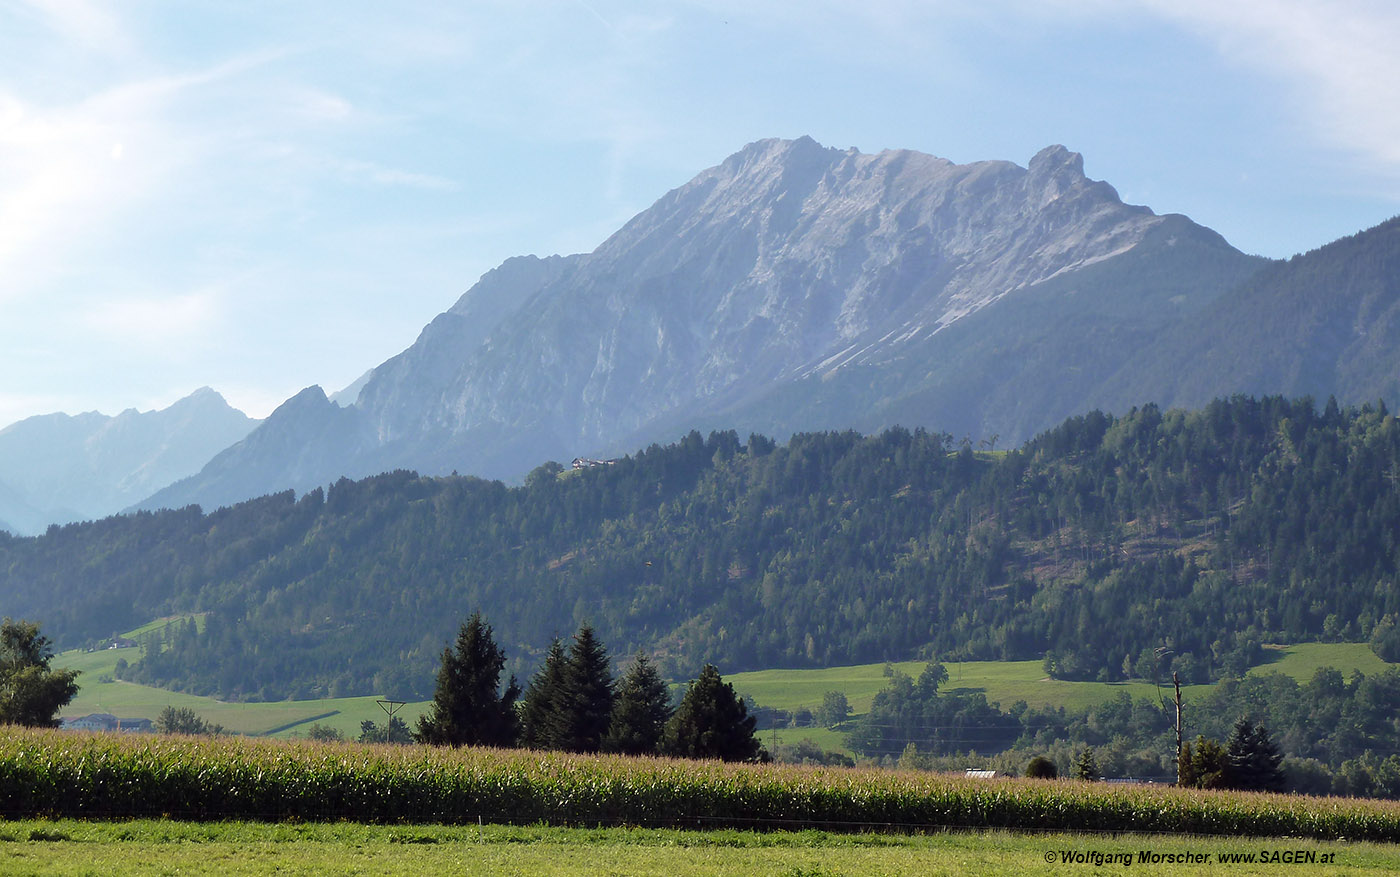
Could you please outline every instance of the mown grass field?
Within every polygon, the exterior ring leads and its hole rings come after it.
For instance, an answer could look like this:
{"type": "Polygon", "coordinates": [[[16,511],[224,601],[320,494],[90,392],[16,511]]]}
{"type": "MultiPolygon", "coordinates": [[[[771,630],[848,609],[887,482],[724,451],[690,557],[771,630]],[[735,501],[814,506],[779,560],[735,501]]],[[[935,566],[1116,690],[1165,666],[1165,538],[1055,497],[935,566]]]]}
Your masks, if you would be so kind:
{"type": "MultiPolygon", "coordinates": [[[[1020,699],[1032,706],[1061,706],[1080,709],[1111,698],[1124,691],[1133,697],[1157,697],[1158,690],[1149,682],[1100,683],[1053,680],[1046,675],[1040,661],[1013,662],[953,662],[945,664],[950,677],[942,690],[980,691],[1004,709],[1020,699]]],[[[790,710],[819,707],[827,690],[843,691],[856,715],[868,711],[875,694],[887,684],[882,663],[815,670],[770,670],[733,674],[726,677],[740,694],[752,696],[759,704],[790,710]]],[[[1354,669],[1370,675],[1391,666],[1382,660],[1364,643],[1306,643],[1282,646],[1266,646],[1266,662],[1249,670],[1251,674],[1278,672],[1306,682],[1320,667],[1331,666],[1348,676],[1354,669]]],[[[893,663],[894,668],[916,678],[926,665],[923,661],[893,663]]],[[[1203,693],[1210,685],[1183,686],[1184,696],[1203,693]]]]}
{"type": "Polygon", "coordinates": [[[1287,646],[1264,646],[1266,661],[1250,670],[1248,675],[1275,672],[1290,676],[1300,681],[1309,680],[1319,668],[1330,667],[1337,669],[1346,677],[1356,670],[1368,675],[1373,675],[1395,665],[1385,662],[1365,643],[1301,643],[1287,646]]]}
{"type": "MultiPolygon", "coordinates": [[[[1089,706],[1126,690],[1133,697],[1154,696],[1154,687],[1147,683],[1101,683],[1052,680],[1047,677],[1039,661],[1015,662],[954,662],[945,665],[950,675],[943,691],[982,691],[991,702],[1000,702],[1004,709],[1020,699],[1033,706],[1062,705],[1069,707],[1089,706]]],[[[844,692],[854,712],[858,714],[868,711],[875,694],[889,683],[882,663],[816,670],[769,670],[735,674],[726,677],[740,694],[751,696],[760,704],[790,710],[820,707],[825,692],[835,690],[844,692]]],[[[926,665],[923,661],[893,663],[893,668],[916,678],[926,665]]]]}
{"type": "MultiPolygon", "coordinates": [[[[279,736],[303,736],[312,724],[317,723],[334,728],[351,740],[359,736],[361,721],[368,719],[382,726],[387,718],[374,696],[300,701],[233,703],[110,679],[120,658],[133,662],[139,657],[139,649],[128,648],[89,652],[71,651],[55,656],[54,665],[81,671],[79,695],[60,713],[67,718],[107,712],[122,718],[155,718],[167,706],[192,709],[204,719],[239,734],[279,736]]],[[[427,707],[426,703],[408,704],[397,714],[412,726],[427,707]]]]}
{"type": "Polygon", "coordinates": [[[776,875],[790,877],[973,875],[1056,875],[1126,870],[1119,863],[1095,867],[1091,858],[1129,855],[1135,861],[1126,871],[1158,875],[1256,875],[1284,873],[1378,875],[1400,872],[1400,849],[1390,845],[1289,840],[1252,840],[1144,835],[1097,836],[1076,834],[1032,835],[1005,832],[841,835],[818,832],[697,832],[624,828],[604,829],[492,826],[210,823],[159,821],[96,822],[23,820],[0,824],[0,874],[87,875],[261,875],[270,873],[320,875],[542,875],[661,875],[667,877],[710,875],[776,875]],[[1221,855],[1255,855],[1298,850],[1319,860],[1312,864],[1221,864],[1221,855]],[[1211,861],[1199,864],[1149,864],[1135,862],[1143,850],[1160,855],[1207,855],[1211,861]],[[1086,864],[1064,862],[1065,853],[1086,858],[1086,864]]]}

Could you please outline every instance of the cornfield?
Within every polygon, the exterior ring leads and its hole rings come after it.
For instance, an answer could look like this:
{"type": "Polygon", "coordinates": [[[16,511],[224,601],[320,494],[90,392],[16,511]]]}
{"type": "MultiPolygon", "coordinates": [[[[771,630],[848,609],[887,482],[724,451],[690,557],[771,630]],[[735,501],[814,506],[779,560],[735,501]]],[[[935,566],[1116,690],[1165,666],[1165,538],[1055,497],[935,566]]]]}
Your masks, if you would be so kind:
{"type": "Polygon", "coordinates": [[[940,774],[778,765],[751,765],[537,752],[205,738],[97,734],[0,728],[0,813],[8,817],[137,818],[350,821],[385,823],[490,823],[876,831],[1002,828],[1033,831],[1126,831],[1400,841],[1400,805],[1377,801],[1012,779],[978,780],[940,774]]]}

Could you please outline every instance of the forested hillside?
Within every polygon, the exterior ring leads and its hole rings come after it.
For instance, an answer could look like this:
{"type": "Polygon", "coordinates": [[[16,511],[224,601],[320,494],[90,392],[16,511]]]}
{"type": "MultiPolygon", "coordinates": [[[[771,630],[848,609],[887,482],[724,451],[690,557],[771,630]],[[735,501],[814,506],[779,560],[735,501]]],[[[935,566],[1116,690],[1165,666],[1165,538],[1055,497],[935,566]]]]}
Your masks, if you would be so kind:
{"type": "Polygon", "coordinates": [[[234,699],[380,692],[420,698],[427,693],[441,648],[464,617],[480,608],[524,679],[553,638],[589,621],[617,655],[645,648],[678,677],[711,660],[727,672],[756,667],[829,665],[911,657],[1045,659],[1052,673],[1071,678],[1117,679],[1165,643],[1186,680],[1203,680],[1245,668],[1267,640],[1392,637],[1400,512],[1400,425],[1382,408],[1316,410],[1311,400],[1234,398],[1192,413],[1145,407],[1119,419],[1096,413],[1077,417],[1010,453],[992,452],[924,431],[806,434],[780,447],[764,437],[692,433],[678,443],[577,472],[541,465],[519,489],[473,478],[424,478],[400,471],[295,497],[289,491],[205,515],[193,508],[52,528],[38,539],[0,537],[0,613],[36,619],[64,646],[93,641],[150,618],[178,612],[208,612],[202,632],[188,624],[125,671],[128,678],[234,699]]]}
{"type": "Polygon", "coordinates": [[[1399,217],[1288,260],[1273,263],[1157,336],[1089,398],[1107,410],[1121,410],[1147,399],[1174,406],[1198,406],[1217,396],[1235,392],[1325,396],[1332,392],[1345,401],[1395,399],[1400,387],[1400,249],[1399,217]]]}

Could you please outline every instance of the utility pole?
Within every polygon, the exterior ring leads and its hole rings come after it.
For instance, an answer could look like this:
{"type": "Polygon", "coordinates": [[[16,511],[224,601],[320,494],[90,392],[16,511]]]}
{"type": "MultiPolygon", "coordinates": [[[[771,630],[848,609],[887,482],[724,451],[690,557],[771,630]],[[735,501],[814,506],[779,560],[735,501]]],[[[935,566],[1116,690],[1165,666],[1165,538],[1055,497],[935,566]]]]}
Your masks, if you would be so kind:
{"type": "Polygon", "coordinates": [[[387,715],[386,724],[384,731],[384,743],[391,742],[392,722],[395,713],[405,705],[405,702],[388,699],[375,700],[376,702],[387,715]]]}
{"type": "Polygon", "coordinates": [[[1174,670],[1173,675],[1173,681],[1175,697],[1175,720],[1177,779],[1178,787],[1181,783],[1181,760],[1183,749],[1183,710],[1180,687],[1179,674],[1174,670]]]}

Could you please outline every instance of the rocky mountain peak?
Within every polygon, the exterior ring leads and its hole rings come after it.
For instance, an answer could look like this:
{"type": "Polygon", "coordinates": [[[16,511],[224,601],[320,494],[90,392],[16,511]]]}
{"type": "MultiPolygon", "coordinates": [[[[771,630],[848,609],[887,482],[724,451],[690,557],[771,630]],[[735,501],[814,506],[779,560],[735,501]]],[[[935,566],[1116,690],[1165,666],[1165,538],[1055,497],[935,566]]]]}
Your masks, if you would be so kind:
{"type": "MultiPolygon", "coordinates": [[[[630,450],[643,438],[664,438],[704,421],[726,428],[739,425],[782,434],[782,423],[800,422],[803,428],[850,425],[853,410],[889,404],[882,393],[908,393],[853,379],[870,398],[822,409],[823,386],[855,372],[916,384],[936,371],[920,364],[941,334],[1004,302],[1029,301],[1051,281],[1062,296],[1071,277],[1134,252],[1166,218],[1122,203],[1111,186],[1084,177],[1082,157],[1057,144],[1038,152],[1025,168],[1005,160],[961,164],[916,151],[835,149],[806,138],[757,140],[663,196],[588,254],[510,259],[484,277],[426,327],[411,348],[373,369],[352,408],[337,408],[315,387],[293,398],[245,442],[213,461],[205,473],[152,502],[224,501],[238,490],[298,488],[396,467],[516,478],[543,460],[630,450]],[[805,411],[796,422],[763,414],[764,399],[792,392],[788,409],[805,411]],[[254,487],[248,473],[275,473],[281,480],[254,487]],[[270,461],[274,454],[292,455],[278,470],[270,461]],[[752,412],[742,423],[731,422],[734,411],[752,412]]],[[[1240,255],[1218,240],[1224,263],[1240,255]]],[[[928,423],[932,413],[923,411],[910,424],[928,423]]]]}
{"type": "Polygon", "coordinates": [[[890,359],[907,345],[1040,281],[1129,250],[1159,218],[1121,203],[1112,189],[1084,178],[1081,157],[1059,145],[1040,151],[1027,169],[1003,160],[962,165],[910,150],[891,150],[872,155],[825,147],[805,137],[756,141],[658,200],[588,255],[554,260],[511,260],[489,274],[451,310],[457,315],[479,306],[489,331],[472,333],[462,324],[434,321],[394,374],[379,368],[360,399],[385,441],[435,431],[457,434],[503,423],[530,423],[575,445],[598,446],[608,435],[640,430],[660,412],[704,400],[735,398],[765,383],[890,359]]]}
{"type": "Polygon", "coordinates": [[[308,417],[313,418],[326,409],[333,406],[323,388],[318,385],[312,385],[300,391],[279,405],[268,417],[268,422],[292,421],[308,417]]]}
{"type": "Polygon", "coordinates": [[[1049,176],[1064,173],[1076,178],[1084,178],[1083,158],[1080,153],[1070,151],[1064,145],[1054,144],[1043,148],[1033,156],[1026,167],[1032,176],[1049,176]]]}

